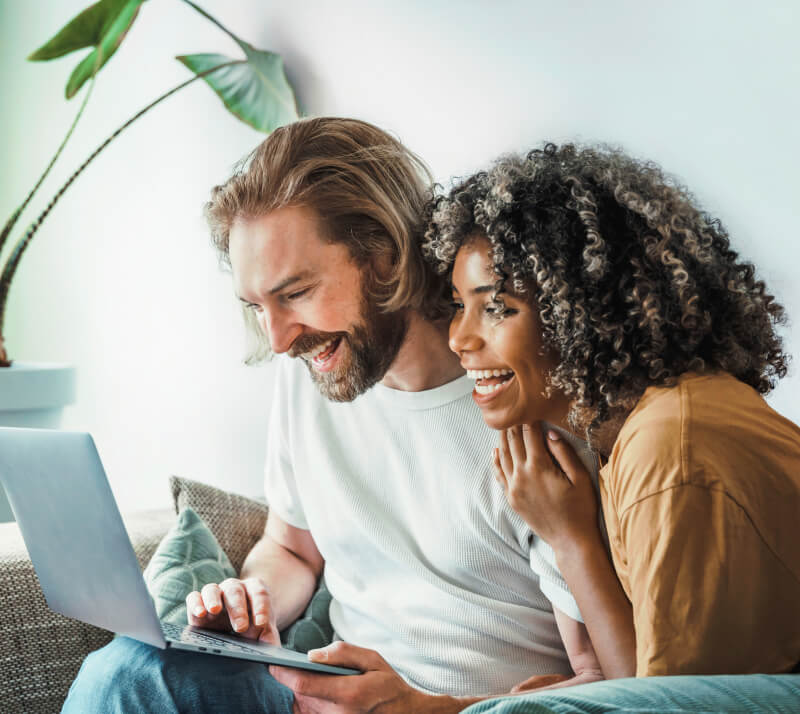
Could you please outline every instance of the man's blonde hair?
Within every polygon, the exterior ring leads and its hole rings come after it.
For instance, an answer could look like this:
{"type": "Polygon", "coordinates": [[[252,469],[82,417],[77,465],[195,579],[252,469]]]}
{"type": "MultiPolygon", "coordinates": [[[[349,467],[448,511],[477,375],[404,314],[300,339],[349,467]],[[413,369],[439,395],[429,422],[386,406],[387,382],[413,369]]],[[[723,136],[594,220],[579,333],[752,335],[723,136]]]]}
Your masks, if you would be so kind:
{"type": "Polygon", "coordinates": [[[368,281],[373,297],[384,310],[393,311],[412,308],[432,320],[445,319],[448,313],[443,281],[427,266],[420,249],[424,209],[431,194],[431,174],[421,159],[384,131],[366,122],[353,119],[322,117],[302,120],[277,129],[261,143],[227,182],[214,188],[204,210],[221,262],[229,267],[229,236],[232,225],[238,219],[253,219],[286,206],[302,206],[312,209],[318,217],[323,234],[332,242],[345,244],[358,265],[373,269],[368,281]]]}

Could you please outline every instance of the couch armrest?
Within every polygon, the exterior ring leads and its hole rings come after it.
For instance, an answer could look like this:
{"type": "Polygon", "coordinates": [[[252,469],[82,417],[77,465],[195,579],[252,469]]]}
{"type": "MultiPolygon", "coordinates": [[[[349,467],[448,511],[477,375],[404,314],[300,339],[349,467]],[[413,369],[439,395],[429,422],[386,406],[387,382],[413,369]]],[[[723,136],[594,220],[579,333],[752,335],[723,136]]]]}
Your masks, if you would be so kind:
{"type": "MultiPolygon", "coordinates": [[[[113,635],[104,630],[55,613],[48,608],[19,530],[17,523],[0,524],[0,667],[2,682],[0,689],[0,712],[22,711],[33,714],[58,712],[86,654],[109,642],[113,635]]],[[[129,536],[142,568],[146,565],[161,539],[176,519],[171,509],[137,512],[124,517],[129,536]]]]}

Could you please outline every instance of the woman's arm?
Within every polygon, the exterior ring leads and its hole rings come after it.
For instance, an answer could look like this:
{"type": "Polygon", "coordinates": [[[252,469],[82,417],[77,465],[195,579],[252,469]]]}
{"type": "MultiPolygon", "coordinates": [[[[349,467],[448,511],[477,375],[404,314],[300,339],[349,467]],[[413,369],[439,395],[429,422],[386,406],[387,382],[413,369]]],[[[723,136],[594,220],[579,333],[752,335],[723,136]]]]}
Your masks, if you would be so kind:
{"type": "Polygon", "coordinates": [[[556,560],[560,571],[569,586],[583,617],[593,653],[599,662],[606,679],[636,676],[635,632],[631,605],[621,587],[598,532],[598,537],[585,543],[575,542],[556,552],[556,560]]]}
{"type": "Polygon", "coordinates": [[[501,444],[495,455],[495,474],[505,489],[509,503],[525,520],[534,532],[550,544],[556,555],[556,562],[582,614],[594,653],[606,679],[633,676],[636,670],[635,634],[631,606],[617,578],[597,525],[597,498],[588,473],[571,447],[553,431],[546,446],[539,424],[514,427],[501,434],[501,444]]]}

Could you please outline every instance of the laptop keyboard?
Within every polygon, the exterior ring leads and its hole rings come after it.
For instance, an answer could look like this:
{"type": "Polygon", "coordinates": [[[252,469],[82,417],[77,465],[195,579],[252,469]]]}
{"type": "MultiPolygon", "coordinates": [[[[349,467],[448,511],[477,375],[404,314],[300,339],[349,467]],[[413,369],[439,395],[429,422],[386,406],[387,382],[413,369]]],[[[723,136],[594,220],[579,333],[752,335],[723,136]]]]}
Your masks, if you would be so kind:
{"type": "Polygon", "coordinates": [[[207,634],[187,629],[183,626],[161,621],[162,630],[165,636],[169,639],[195,645],[199,647],[221,649],[250,653],[261,653],[257,649],[219,639],[207,634]]]}

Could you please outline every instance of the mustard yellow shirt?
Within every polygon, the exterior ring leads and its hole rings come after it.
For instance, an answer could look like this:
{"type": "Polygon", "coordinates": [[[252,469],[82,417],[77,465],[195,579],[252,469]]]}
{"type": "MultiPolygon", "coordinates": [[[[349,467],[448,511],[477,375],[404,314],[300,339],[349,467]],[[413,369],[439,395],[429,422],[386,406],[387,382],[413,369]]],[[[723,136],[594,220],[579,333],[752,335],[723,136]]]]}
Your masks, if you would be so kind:
{"type": "Polygon", "coordinates": [[[637,676],[790,671],[800,660],[800,428],[773,410],[754,389],[727,374],[699,375],[686,373],[675,387],[648,388],[624,424],[600,476],[600,488],[614,564],[633,607],[637,647],[637,676]]]}

